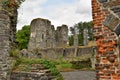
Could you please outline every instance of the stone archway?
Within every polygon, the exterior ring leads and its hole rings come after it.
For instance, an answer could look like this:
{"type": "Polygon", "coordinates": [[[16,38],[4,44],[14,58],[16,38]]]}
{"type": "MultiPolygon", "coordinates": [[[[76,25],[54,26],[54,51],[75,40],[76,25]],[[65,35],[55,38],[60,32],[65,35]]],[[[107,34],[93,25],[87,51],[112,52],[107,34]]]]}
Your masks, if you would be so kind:
{"type": "Polygon", "coordinates": [[[96,74],[97,80],[120,80],[120,72],[118,68],[119,60],[118,55],[119,57],[119,52],[117,44],[118,44],[118,36],[120,33],[120,5],[119,7],[120,3],[120,0],[92,0],[92,10],[94,26],[94,36],[96,40],[96,42],[98,49],[98,53],[96,57],[97,61],[96,68],[96,72],[97,72],[96,74]]]}

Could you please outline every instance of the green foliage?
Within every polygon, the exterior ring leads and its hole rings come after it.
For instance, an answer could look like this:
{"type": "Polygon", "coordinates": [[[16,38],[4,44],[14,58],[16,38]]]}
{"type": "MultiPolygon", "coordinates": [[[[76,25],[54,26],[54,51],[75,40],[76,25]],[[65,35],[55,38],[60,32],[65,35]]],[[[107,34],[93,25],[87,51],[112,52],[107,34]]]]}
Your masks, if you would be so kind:
{"type": "Polygon", "coordinates": [[[72,68],[72,64],[69,62],[67,63],[62,63],[59,65],[63,68],[72,68]]]}
{"type": "Polygon", "coordinates": [[[89,39],[88,37],[89,41],[93,40],[93,21],[88,21],[90,22],[80,22],[76,24],[72,27],[71,26],[70,30],[72,34],[73,35],[69,36],[69,45],[72,46],[74,42],[73,37],[70,36],[73,36],[76,31],[75,30],[77,29],[78,39],[78,45],[81,46],[83,45],[84,38],[83,34],[84,36],[83,32],[86,28],[88,31],[88,35],[89,39]],[[75,27],[76,29],[74,29],[75,27]],[[74,27],[74,28],[73,29],[73,27],[74,27]]]}
{"type": "Polygon", "coordinates": [[[78,34],[78,46],[83,46],[83,40],[84,42],[83,36],[83,32],[82,34],[78,34]]]}
{"type": "Polygon", "coordinates": [[[56,67],[54,63],[50,61],[46,60],[41,60],[41,62],[39,63],[43,64],[44,67],[49,68],[55,68],[56,67]]]}
{"type": "Polygon", "coordinates": [[[63,80],[63,78],[59,71],[57,69],[54,63],[48,60],[42,59],[32,59],[22,58],[18,58],[16,61],[16,62],[14,66],[15,67],[20,66],[18,65],[23,65],[24,63],[24,67],[25,70],[23,71],[30,71],[30,69],[29,65],[35,64],[41,64],[46,68],[50,70],[53,76],[55,76],[57,80],[63,80]],[[29,66],[25,66],[25,65],[27,65],[29,66]]]}
{"type": "Polygon", "coordinates": [[[49,68],[49,69],[54,76],[56,76],[56,79],[59,80],[63,80],[63,78],[59,71],[57,69],[54,63],[50,61],[46,60],[41,60],[41,65],[42,63],[44,67],[49,68]]]}
{"type": "Polygon", "coordinates": [[[73,46],[74,44],[74,39],[73,35],[70,35],[69,38],[69,46],[73,46]]]}
{"type": "Polygon", "coordinates": [[[27,48],[29,40],[30,32],[30,26],[26,25],[28,26],[25,26],[21,29],[23,30],[18,30],[18,32],[16,34],[18,45],[19,50],[20,49],[24,49],[27,48]]]}
{"type": "Polygon", "coordinates": [[[17,49],[12,49],[10,53],[10,56],[15,58],[19,58],[19,50],[17,49]]]}
{"type": "Polygon", "coordinates": [[[91,68],[91,62],[89,58],[88,60],[80,61],[75,61],[71,62],[72,64],[72,68],[77,69],[86,69],[84,68],[89,69],[91,68]]]}

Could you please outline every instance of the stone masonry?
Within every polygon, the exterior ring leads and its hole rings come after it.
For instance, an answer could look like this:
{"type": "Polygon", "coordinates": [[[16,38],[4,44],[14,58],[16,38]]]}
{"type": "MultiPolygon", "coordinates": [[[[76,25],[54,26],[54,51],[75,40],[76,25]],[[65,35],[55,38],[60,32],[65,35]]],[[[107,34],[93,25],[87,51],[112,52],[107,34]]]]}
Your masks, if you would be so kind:
{"type": "Polygon", "coordinates": [[[9,57],[10,49],[10,40],[9,42],[10,36],[10,32],[9,34],[10,26],[10,19],[7,12],[5,11],[0,10],[0,79],[2,79],[2,80],[7,78],[8,73],[7,75],[8,70],[8,66],[7,62],[9,61],[7,61],[9,57]]]}
{"type": "Polygon", "coordinates": [[[62,25],[62,26],[57,27],[56,34],[56,47],[63,47],[67,46],[68,38],[68,27],[66,25],[62,25]]]}
{"type": "Polygon", "coordinates": [[[33,20],[32,19],[31,26],[30,24],[31,28],[30,40],[29,41],[28,50],[39,49],[51,48],[60,47],[67,46],[68,36],[68,27],[65,25],[60,26],[56,29],[58,30],[55,30],[53,25],[51,25],[51,22],[49,20],[45,19],[38,18],[33,20]]]}
{"type": "Polygon", "coordinates": [[[120,72],[118,68],[118,63],[119,59],[118,58],[119,54],[118,50],[117,41],[118,37],[116,36],[120,34],[120,28],[119,23],[120,25],[119,17],[120,13],[120,9],[119,4],[120,6],[120,0],[92,0],[92,11],[93,15],[94,29],[94,36],[96,40],[97,48],[98,46],[98,53],[96,57],[98,65],[97,63],[96,66],[96,76],[97,80],[120,80],[120,72]]]}
{"type": "MultiPolygon", "coordinates": [[[[9,55],[10,55],[11,48],[12,49],[15,45],[15,36],[16,30],[17,14],[17,9],[16,5],[12,4],[13,5],[7,4],[6,5],[2,2],[5,0],[0,0],[0,80],[9,80],[10,78],[10,72],[12,65],[11,63],[12,61],[9,55]],[[8,7],[9,5],[9,9],[8,7]]],[[[15,0],[10,0],[10,2],[13,1],[11,2],[15,2],[15,0]]]]}

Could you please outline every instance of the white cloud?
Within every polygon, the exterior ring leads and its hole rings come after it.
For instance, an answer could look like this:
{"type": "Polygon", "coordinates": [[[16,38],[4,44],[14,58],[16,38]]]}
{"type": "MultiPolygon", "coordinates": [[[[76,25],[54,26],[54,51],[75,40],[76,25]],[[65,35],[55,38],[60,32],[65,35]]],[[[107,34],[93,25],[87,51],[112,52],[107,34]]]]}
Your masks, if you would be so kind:
{"type": "Polygon", "coordinates": [[[40,0],[42,1],[38,0],[26,0],[21,6],[19,10],[18,8],[18,13],[19,13],[18,17],[18,21],[17,28],[20,29],[25,25],[29,25],[32,19],[39,17],[41,16],[39,15],[41,12],[42,8],[39,6],[47,1],[48,0],[40,0]]]}
{"type": "Polygon", "coordinates": [[[46,2],[48,0],[27,0],[26,2],[22,4],[22,6],[19,10],[18,25],[18,29],[21,29],[22,26],[26,24],[30,24],[31,20],[35,18],[40,17],[49,19],[52,23],[53,25],[58,26],[64,24],[68,24],[66,25],[71,26],[81,21],[88,21],[92,20],[91,13],[91,0],[77,0],[73,3],[66,3],[58,4],[50,6],[44,7],[46,6],[42,6],[42,4],[46,2]]]}

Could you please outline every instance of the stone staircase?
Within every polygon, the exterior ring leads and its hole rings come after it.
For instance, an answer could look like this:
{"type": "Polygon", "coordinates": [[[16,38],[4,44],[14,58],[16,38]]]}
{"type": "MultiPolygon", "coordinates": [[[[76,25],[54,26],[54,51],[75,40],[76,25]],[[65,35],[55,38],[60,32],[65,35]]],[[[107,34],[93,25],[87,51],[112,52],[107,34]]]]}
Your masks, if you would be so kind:
{"type": "MultiPolygon", "coordinates": [[[[23,71],[14,71],[11,73],[11,77],[10,80],[55,80],[55,78],[51,73],[49,70],[42,66],[42,64],[33,64],[29,67],[31,67],[31,70],[29,72],[23,71]]],[[[21,67],[22,67],[22,66],[21,65],[21,67]]]]}

